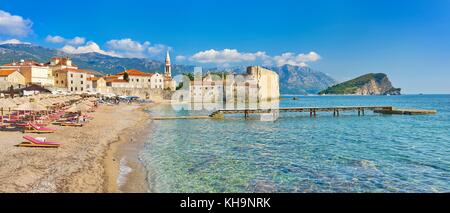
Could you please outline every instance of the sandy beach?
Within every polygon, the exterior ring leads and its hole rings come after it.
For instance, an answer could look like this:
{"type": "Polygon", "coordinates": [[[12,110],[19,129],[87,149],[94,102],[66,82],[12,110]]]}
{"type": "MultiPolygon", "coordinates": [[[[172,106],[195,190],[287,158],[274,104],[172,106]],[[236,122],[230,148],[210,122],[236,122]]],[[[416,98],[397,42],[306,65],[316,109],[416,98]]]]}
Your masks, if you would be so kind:
{"type": "Polygon", "coordinates": [[[92,113],[95,118],[82,127],[75,127],[49,126],[58,130],[51,134],[26,134],[17,131],[11,132],[0,131],[0,192],[143,192],[147,191],[143,169],[137,158],[137,152],[143,145],[143,132],[148,131],[148,122],[149,114],[142,110],[150,105],[126,104],[115,106],[100,105],[96,112],[92,113]],[[45,137],[50,141],[55,141],[63,143],[62,147],[55,149],[15,147],[15,145],[23,141],[23,135],[30,135],[34,137],[45,137]],[[126,171],[126,177],[121,176],[121,167],[130,168],[130,171],[126,171]],[[118,185],[118,178],[123,182],[128,184],[118,185]]]}

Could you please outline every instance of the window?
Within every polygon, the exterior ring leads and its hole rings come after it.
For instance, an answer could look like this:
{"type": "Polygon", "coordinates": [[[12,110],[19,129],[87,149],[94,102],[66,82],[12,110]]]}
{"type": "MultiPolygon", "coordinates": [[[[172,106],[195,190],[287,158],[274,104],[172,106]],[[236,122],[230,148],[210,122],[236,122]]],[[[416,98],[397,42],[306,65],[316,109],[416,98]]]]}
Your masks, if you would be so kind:
{"type": "Polygon", "coordinates": [[[71,74],[70,77],[73,77],[73,74],[71,74]]]}
{"type": "Polygon", "coordinates": [[[58,73],[56,73],[56,77],[58,77],[58,73]]]}
{"type": "Polygon", "coordinates": [[[65,81],[61,80],[61,84],[64,84],[64,82],[65,81]]]}
{"type": "Polygon", "coordinates": [[[162,79],[160,79],[160,82],[162,82],[162,79]]]}
{"type": "Polygon", "coordinates": [[[80,90],[83,91],[83,87],[81,87],[80,90]]]}
{"type": "Polygon", "coordinates": [[[137,82],[139,82],[139,79],[136,79],[137,82]]]}
{"type": "Polygon", "coordinates": [[[82,86],[83,85],[83,81],[81,81],[82,86]]]}
{"type": "Polygon", "coordinates": [[[77,91],[77,87],[75,87],[75,91],[77,91]]]}
{"type": "Polygon", "coordinates": [[[71,91],[73,91],[73,87],[71,87],[71,91]]]}
{"type": "Polygon", "coordinates": [[[58,84],[59,83],[57,79],[56,84],[58,84]]]}
{"type": "Polygon", "coordinates": [[[83,78],[83,74],[81,74],[81,78],[83,78]]]}
{"type": "Polygon", "coordinates": [[[150,78],[149,80],[148,78],[148,82],[151,82],[150,78]]]}
{"type": "Polygon", "coordinates": [[[71,84],[73,84],[73,80],[71,80],[71,84]]]}

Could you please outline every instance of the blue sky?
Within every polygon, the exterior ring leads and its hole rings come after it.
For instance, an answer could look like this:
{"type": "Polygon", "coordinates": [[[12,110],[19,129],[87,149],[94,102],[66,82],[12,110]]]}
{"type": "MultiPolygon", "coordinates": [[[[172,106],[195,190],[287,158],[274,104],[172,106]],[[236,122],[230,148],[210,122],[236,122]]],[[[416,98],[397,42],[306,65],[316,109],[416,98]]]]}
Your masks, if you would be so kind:
{"type": "Polygon", "coordinates": [[[220,1],[147,1],[129,0],[125,1],[87,0],[70,1],[42,0],[38,1],[14,0],[0,0],[0,17],[9,18],[15,21],[8,25],[0,22],[0,41],[13,41],[29,42],[47,47],[62,48],[68,52],[80,52],[95,51],[123,57],[146,57],[160,60],[168,48],[175,63],[225,67],[229,66],[254,64],[271,65],[289,64],[307,66],[326,73],[340,81],[345,80],[370,72],[384,72],[389,75],[395,86],[403,88],[405,93],[450,93],[450,0],[411,0],[371,1],[367,0],[301,1],[297,0],[255,1],[236,0],[220,1]],[[17,31],[7,30],[17,24],[17,31]]]}

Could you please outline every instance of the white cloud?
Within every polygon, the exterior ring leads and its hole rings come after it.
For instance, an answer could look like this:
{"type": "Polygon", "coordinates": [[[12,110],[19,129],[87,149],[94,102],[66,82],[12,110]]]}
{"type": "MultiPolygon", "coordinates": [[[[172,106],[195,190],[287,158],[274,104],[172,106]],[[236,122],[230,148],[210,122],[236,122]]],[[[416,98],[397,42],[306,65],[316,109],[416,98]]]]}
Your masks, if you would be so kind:
{"type": "Polygon", "coordinates": [[[178,55],[177,57],[176,55],[176,61],[184,61],[188,58],[187,57],[182,55],[178,55]]]}
{"type": "Polygon", "coordinates": [[[77,37],[79,36],[75,37],[74,38],[67,41],[68,44],[76,45],[80,45],[84,44],[86,39],[83,37],[77,37]]]}
{"type": "Polygon", "coordinates": [[[250,61],[254,61],[258,59],[264,59],[268,57],[265,52],[261,52],[261,51],[253,53],[241,53],[235,49],[227,49],[216,51],[218,50],[211,49],[210,50],[202,51],[197,53],[193,55],[189,58],[191,61],[195,61],[201,63],[213,63],[217,64],[236,63],[250,61]]]}
{"type": "Polygon", "coordinates": [[[85,43],[85,38],[81,37],[76,37],[72,39],[66,39],[60,36],[54,36],[48,35],[46,41],[54,43],[62,43],[66,45],[61,48],[62,51],[73,54],[79,54],[93,52],[116,57],[137,58],[146,58],[150,56],[163,56],[164,51],[172,49],[166,45],[158,44],[152,45],[150,42],[146,41],[142,43],[133,40],[129,38],[121,39],[116,39],[108,41],[105,46],[106,50],[104,50],[96,43],[92,41],[85,43]]]}
{"type": "Polygon", "coordinates": [[[23,42],[17,39],[11,39],[7,40],[0,40],[0,45],[5,44],[31,44],[28,42],[23,42]]]}
{"type": "Polygon", "coordinates": [[[147,49],[150,44],[150,42],[145,42],[142,44],[129,38],[124,39],[116,40],[111,40],[107,42],[107,48],[113,51],[118,52],[121,56],[125,57],[138,58],[145,58],[145,53],[146,47],[147,49]]]}
{"type": "Polygon", "coordinates": [[[65,39],[63,37],[59,36],[54,36],[48,35],[45,40],[48,42],[53,43],[61,43],[65,42],[65,39]]]}
{"type": "Polygon", "coordinates": [[[160,44],[151,44],[148,40],[142,43],[133,40],[129,38],[123,39],[117,39],[111,40],[107,42],[107,48],[110,50],[115,52],[123,57],[140,58],[145,58],[149,56],[162,56],[166,51],[172,49],[166,45],[160,44]]]}
{"type": "Polygon", "coordinates": [[[257,63],[261,64],[265,66],[270,66],[275,65],[279,66],[287,64],[298,66],[307,66],[307,62],[313,62],[319,60],[320,56],[316,52],[311,52],[307,54],[297,54],[289,52],[276,56],[270,56],[265,53],[267,52],[260,51],[252,53],[239,52],[239,51],[235,49],[231,49],[217,50],[212,49],[210,50],[203,51],[193,54],[188,60],[193,61],[200,63],[207,64],[216,64],[222,66],[226,65],[230,66],[230,63],[241,63],[246,62],[257,63]]]}
{"type": "Polygon", "coordinates": [[[79,46],[84,44],[86,39],[83,37],[81,37],[77,36],[71,39],[67,39],[63,37],[59,36],[55,36],[49,35],[46,37],[46,41],[52,43],[63,43],[71,45],[79,46]]]}
{"type": "Polygon", "coordinates": [[[0,34],[10,36],[17,36],[22,37],[26,36],[30,33],[32,32],[32,24],[31,20],[27,19],[25,19],[21,16],[13,15],[5,11],[1,10],[0,11],[0,34]]]}
{"type": "Polygon", "coordinates": [[[105,51],[100,48],[99,45],[94,42],[90,41],[83,46],[76,47],[69,45],[65,45],[61,50],[67,53],[74,54],[90,53],[93,52],[116,57],[118,57],[121,55],[114,53],[116,52],[109,51],[105,51]]]}
{"type": "Polygon", "coordinates": [[[107,46],[112,49],[127,51],[130,51],[141,52],[145,50],[145,47],[143,46],[146,46],[150,44],[149,42],[144,42],[144,44],[139,44],[141,43],[131,40],[133,39],[127,38],[125,39],[115,40],[111,40],[107,42],[107,46]]]}
{"type": "Polygon", "coordinates": [[[307,66],[307,62],[313,62],[319,60],[321,57],[317,53],[313,52],[311,52],[307,54],[297,54],[289,52],[282,54],[278,56],[274,56],[273,59],[277,66],[281,66],[287,64],[297,66],[307,66]]]}
{"type": "Polygon", "coordinates": [[[150,45],[147,50],[149,54],[155,56],[162,55],[167,51],[173,50],[172,49],[172,48],[162,44],[156,44],[151,46],[150,45]]]}

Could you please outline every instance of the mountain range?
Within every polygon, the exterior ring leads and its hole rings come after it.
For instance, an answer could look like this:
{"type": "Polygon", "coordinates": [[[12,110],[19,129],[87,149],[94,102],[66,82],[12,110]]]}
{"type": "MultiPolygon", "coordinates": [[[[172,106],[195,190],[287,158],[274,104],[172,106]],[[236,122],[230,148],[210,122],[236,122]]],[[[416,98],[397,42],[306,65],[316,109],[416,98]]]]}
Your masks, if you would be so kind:
{"type": "MultiPolygon", "coordinates": [[[[0,64],[4,64],[23,59],[28,60],[34,60],[38,62],[44,63],[48,62],[51,57],[60,56],[67,56],[71,57],[74,63],[82,69],[93,71],[97,75],[111,74],[119,72],[125,69],[135,69],[152,72],[163,72],[165,63],[161,61],[144,58],[126,58],[114,57],[97,53],[71,54],[66,53],[57,49],[49,48],[31,44],[4,44],[0,46],[0,64]]],[[[280,90],[281,94],[315,94],[337,83],[333,78],[319,71],[314,70],[308,67],[304,67],[288,65],[283,66],[265,67],[278,73],[280,78],[280,90]]],[[[191,65],[174,64],[172,67],[172,75],[176,75],[193,71],[195,66],[191,65]]],[[[225,69],[213,68],[204,69],[204,72],[211,71],[225,71],[239,73],[243,73],[247,70],[245,66],[236,66],[225,69]]]]}

